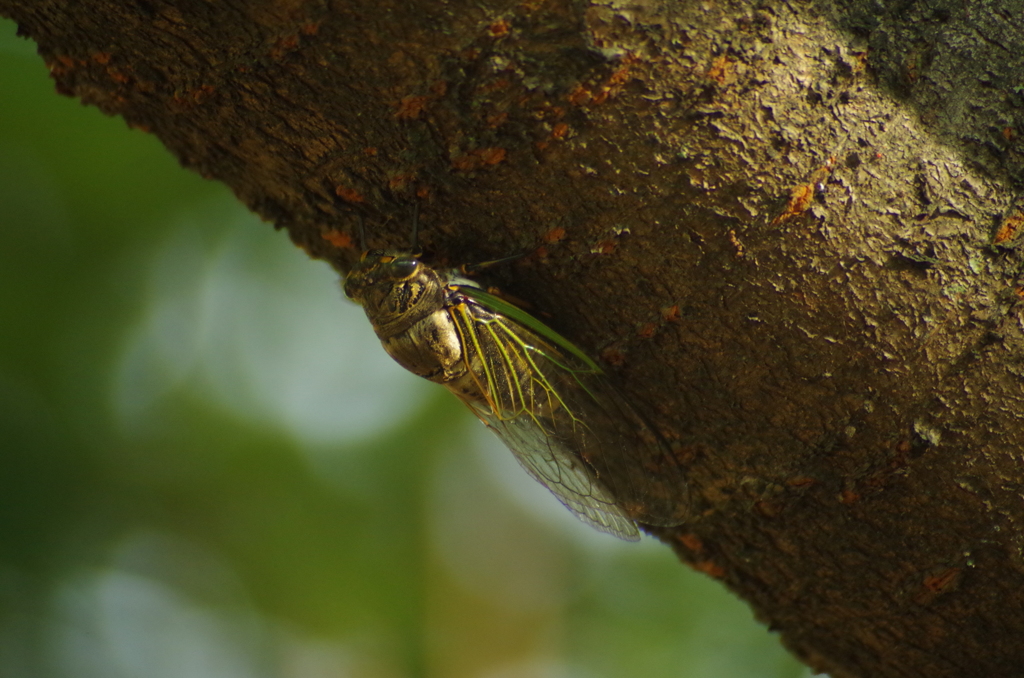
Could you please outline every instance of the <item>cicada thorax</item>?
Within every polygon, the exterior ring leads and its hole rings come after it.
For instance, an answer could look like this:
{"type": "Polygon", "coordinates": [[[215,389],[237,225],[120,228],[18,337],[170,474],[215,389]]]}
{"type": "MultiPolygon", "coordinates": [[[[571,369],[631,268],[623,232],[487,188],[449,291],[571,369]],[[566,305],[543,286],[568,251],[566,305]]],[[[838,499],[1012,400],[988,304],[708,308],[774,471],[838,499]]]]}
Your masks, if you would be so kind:
{"type": "Polygon", "coordinates": [[[344,288],[346,294],[362,306],[384,348],[401,366],[419,376],[441,383],[456,379],[465,369],[459,337],[445,309],[445,285],[441,275],[435,270],[422,264],[412,253],[397,251],[367,251],[345,279],[344,288]]]}
{"type": "Polygon", "coordinates": [[[452,271],[439,271],[423,264],[413,254],[399,251],[368,251],[345,280],[345,293],[361,304],[385,350],[402,366],[413,373],[445,386],[466,403],[476,407],[488,407],[496,418],[511,419],[528,412],[537,416],[538,421],[546,422],[561,405],[543,385],[544,378],[528,352],[547,350],[549,354],[558,350],[539,337],[531,337],[529,345],[510,344],[506,336],[508,319],[480,304],[461,290],[474,284],[452,271]]]}

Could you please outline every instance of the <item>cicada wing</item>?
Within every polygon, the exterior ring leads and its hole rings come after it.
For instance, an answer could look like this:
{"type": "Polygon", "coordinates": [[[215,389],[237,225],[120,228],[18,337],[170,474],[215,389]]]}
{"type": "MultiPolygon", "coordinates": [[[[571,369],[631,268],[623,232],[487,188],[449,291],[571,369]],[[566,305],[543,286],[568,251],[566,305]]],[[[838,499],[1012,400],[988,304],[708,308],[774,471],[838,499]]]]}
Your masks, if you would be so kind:
{"type": "Polygon", "coordinates": [[[470,302],[454,305],[452,316],[461,335],[467,365],[483,398],[472,399],[453,389],[506,444],[527,471],[550,490],[581,519],[599,529],[630,540],[639,537],[634,521],[655,525],[681,524],[676,499],[685,492],[685,479],[670,450],[632,406],[605,380],[599,368],[576,348],[534,318],[527,316],[528,324],[509,317],[509,309],[497,314],[470,302]]]}
{"type": "Polygon", "coordinates": [[[503,441],[523,468],[557,497],[559,501],[584,522],[602,531],[630,541],[639,540],[640,534],[634,522],[617,503],[614,496],[597,478],[593,470],[577,457],[565,442],[551,435],[539,426],[533,417],[525,413],[509,418],[498,418],[485,403],[469,402],[470,408],[503,441]]]}
{"type": "Polygon", "coordinates": [[[600,374],[577,373],[571,377],[580,387],[574,388],[565,385],[566,375],[554,373],[550,380],[563,395],[563,402],[586,425],[575,427],[572,432],[572,447],[594,470],[626,515],[641,523],[657,526],[674,526],[684,522],[689,508],[688,484],[683,469],[669,446],[630,402],[600,374]]]}

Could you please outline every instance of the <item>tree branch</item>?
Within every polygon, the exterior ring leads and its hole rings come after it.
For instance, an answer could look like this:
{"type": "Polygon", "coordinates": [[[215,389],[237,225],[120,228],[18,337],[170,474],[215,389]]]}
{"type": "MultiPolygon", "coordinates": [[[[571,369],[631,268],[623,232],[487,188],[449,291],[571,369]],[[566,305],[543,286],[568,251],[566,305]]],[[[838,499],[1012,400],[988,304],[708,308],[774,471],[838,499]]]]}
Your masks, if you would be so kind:
{"type": "Polygon", "coordinates": [[[745,3],[419,1],[271,3],[140,0],[0,0],[0,9],[37,43],[60,90],[157,135],[185,166],[228,184],[251,209],[288,231],[299,246],[345,270],[354,253],[355,213],[369,214],[372,244],[404,245],[414,201],[420,201],[423,246],[438,259],[459,264],[542,248],[497,276],[505,289],[551,315],[551,324],[602,360],[677,449],[692,482],[688,523],[657,532],[683,559],[737,591],[811,667],[840,676],[1015,676],[1024,664],[1024,550],[1021,470],[1024,336],[1020,253],[1014,248],[1024,216],[1019,201],[1024,22],[1010,0],[943,7],[908,2],[886,12],[863,0],[745,3]]]}

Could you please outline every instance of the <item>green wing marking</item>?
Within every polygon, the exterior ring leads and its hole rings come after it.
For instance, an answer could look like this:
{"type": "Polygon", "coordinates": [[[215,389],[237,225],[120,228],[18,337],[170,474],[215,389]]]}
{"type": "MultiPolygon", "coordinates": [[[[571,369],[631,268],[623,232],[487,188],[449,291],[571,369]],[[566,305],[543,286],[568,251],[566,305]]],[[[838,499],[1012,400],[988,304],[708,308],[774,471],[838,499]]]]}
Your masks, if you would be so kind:
{"type": "Polygon", "coordinates": [[[452,285],[460,292],[478,301],[485,306],[496,312],[509,317],[551,341],[556,345],[575,356],[596,373],[603,373],[600,367],[580,349],[571,342],[533,316],[514,305],[477,287],[469,285],[452,285]]]}

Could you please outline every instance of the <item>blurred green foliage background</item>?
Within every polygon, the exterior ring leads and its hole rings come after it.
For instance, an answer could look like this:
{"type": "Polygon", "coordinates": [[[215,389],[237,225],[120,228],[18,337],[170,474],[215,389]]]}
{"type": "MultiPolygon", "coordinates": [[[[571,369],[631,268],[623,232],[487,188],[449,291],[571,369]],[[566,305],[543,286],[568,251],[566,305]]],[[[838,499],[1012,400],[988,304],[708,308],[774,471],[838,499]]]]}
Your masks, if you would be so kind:
{"type": "Polygon", "coordinates": [[[243,209],[222,186],[182,170],[156,139],[57,94],[32,43],[16,38],[14,23],[1,21],[0,37],[0,677],[85,678],[592,678],[668,677],[789,678],[806,674],[740,602],[714,582],[687,569],[653,539],[632,545],[587,529],[517,467],[510,454],[446,392],[403,372],[384,355],[361,311],[343,299],[335,275],[243,209]]]}

